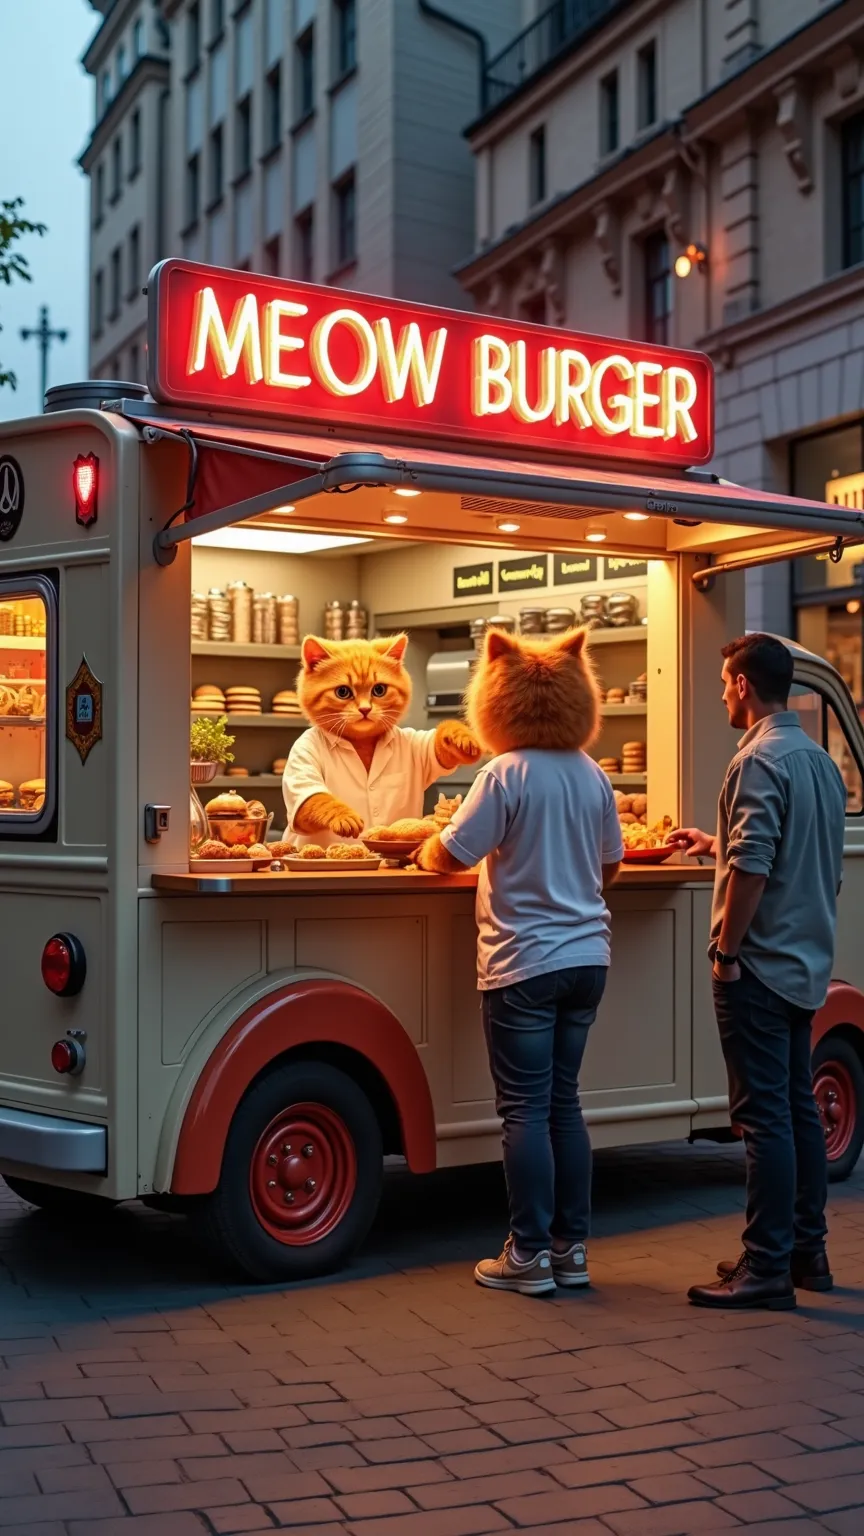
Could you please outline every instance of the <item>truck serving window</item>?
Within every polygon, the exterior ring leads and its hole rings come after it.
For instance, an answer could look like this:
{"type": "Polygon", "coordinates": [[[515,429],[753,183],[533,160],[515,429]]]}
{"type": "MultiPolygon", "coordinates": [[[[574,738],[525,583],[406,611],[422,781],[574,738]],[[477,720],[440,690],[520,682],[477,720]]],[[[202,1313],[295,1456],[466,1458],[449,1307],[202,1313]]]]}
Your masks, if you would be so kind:
{"type": "Polygon", "coordinates": [[[0,581],[0,837],[43,832],[51,818],[54,806],[54,726],[57,710],[54,659],[56,644],[56,599],[53,585],[42,576],[0,581]]]}
{"type": "Polygon", "coordinates": [[[790,700],[790,707],[797,711],[802,726],[809,736],[828,752],[841,771],[847,791],[847,816],[864,816],[864,784],[860,767],[844,731],[830,702],[820,693],[795,683],[790,700]]]}

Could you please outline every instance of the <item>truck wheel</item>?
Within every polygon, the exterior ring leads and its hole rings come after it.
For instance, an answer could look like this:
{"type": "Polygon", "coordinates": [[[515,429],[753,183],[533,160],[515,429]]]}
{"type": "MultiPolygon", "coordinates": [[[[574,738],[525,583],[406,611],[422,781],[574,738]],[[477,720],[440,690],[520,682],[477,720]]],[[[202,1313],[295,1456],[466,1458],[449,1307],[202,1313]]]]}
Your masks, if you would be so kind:
{"type": "Polygon", "coordinates": [[[107,1215],[115,1209],[116,1201],[83,1191],[72,1190],[4,1174],[4,1182],[14,1194],[28,1203],[52,1215],[71,1218],[92,1218],[107,1215]]]}
{"type": "Polygon", "coordinates": [[[829,1035],[819,1042],[812,1057],[814,1093],[825,1133],[829,1179],[835,1182],[847,1179],[855,1167],[864,1144],[864,1069],[853,1045],[841,1035],[829,1035]]]}
{"type": "Polygon", "coordinates": [[[366,1095],[346,1073],[325,1063],[300,1061],[276,1067],[250,1090],[237,1109],[226,1140],[219,1186],[202,1204],[198,1219],[208,1244],[254,1280],[268,1283],[306,1279],[329,1273],[343,1266],[365,1238],[379,1204],[383,1172],[382,1138],[377,1118],[366,1095]]]}

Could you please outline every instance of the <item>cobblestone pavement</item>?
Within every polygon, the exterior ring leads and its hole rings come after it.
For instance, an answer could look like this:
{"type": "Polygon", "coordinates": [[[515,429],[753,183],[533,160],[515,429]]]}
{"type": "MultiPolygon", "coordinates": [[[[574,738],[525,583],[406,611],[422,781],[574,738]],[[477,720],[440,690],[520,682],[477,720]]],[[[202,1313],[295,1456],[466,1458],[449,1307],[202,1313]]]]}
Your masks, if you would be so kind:
{"type": "Polygon", "coordinates": [[[382,1214],[361,1261],[345,1276],[284,1292],[229,1285],[200,1259],[181,1220],[132,1207],[91,1226],[59,1226],[4,1193],[0,1198],[0,1527],[6,1536],[223,1536],[288,1527],[297,1536],[463,1536],[514,1529],[554,1536],[673,1536],[742,1528],[751,1536],[864,1533],[864,1294],[859,1287],[864,1251],[864,1171],[832,1192],[832,1256],[840,1287],[831,1295],[807,1297],[795,1313],[726,1317],[690,1309],[681,1298],[688,1282],[709,1277],[718,1257],[736,1256],[742,1194],[741,1151],[673,1146],[598,1157],[592,1291],[536,1301],[482,1291],[471,1282],[471,1263],[499,1249],[505,1220],[500,1169],[484,1167],[415,1182],[398,1172],[389,1179],[382,1214]]]}

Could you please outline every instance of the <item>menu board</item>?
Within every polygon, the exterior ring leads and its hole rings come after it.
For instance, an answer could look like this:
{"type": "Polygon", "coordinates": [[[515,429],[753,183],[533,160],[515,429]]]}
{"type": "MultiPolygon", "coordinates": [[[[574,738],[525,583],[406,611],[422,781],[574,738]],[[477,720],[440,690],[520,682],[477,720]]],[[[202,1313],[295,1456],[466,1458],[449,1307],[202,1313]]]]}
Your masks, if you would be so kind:
{"type": "Polygon", "coordinates": [[[604,557],[605,575],[607,579],[628,579],[646,576],[648,571],[647,560],[608,555],[604,557]]]}
{"type": "Polygon", "coordinates": [[[455,567],[453,571],[453,598],[473,596],[491,596],[494,589],[493,579],[494,573],[493,561],[455,567]]]}
{"type": "Polygon", "coordinates": [[[498,590],[499,594],[511,591],[521,591],[546,587],[548,583],[548,556],[542,555],[512,557],[498,562],[498,590]]]}
{"type": "Polygon", "coordinates": [[[575,553],[571,554],[555,554],[553,561],[553,578],[555,587],[596,581],[598,576],[598,557],[592,554],[575,553]]]}

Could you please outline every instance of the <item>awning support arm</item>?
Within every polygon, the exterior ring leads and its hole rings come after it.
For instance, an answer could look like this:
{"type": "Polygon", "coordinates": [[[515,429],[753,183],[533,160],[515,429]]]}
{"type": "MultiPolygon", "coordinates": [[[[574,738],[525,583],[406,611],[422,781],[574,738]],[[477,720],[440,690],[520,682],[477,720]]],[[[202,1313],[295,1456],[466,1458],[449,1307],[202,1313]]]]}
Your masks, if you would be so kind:
{"type": "Polygon", "coordinates": [[[398,485],[409,479],[401,462],[387,460],[381,455],[370,453],[350,453],[337,456],[316,473],[298,481],[272,489],[188,521],[163,528],[155,537],[153,546],[156,563],[166,567],[176,558],[177,546],[201,534],[216,531],[273,510],[289,502],[296,503],[324,492],[337,493],[354,486],[398,485]]]}
{"type": "MultiPolygon", "coordinates": [[[[754,568],[762,565],[784,562],[802,556],[825,554],[836,564],[841,557],[846,544],[841,535],[835,539],[815,541],[811,544],[797,546],[791,549],[786,545],[773,550],[767,550],[754,559],[752,552],[721,558],[694,572],[691,577],[692,585],[700,592],[710,591],[717,576],[754,568]]],[[[850,545],[858,542],[850,539],[850,545]]]]}

